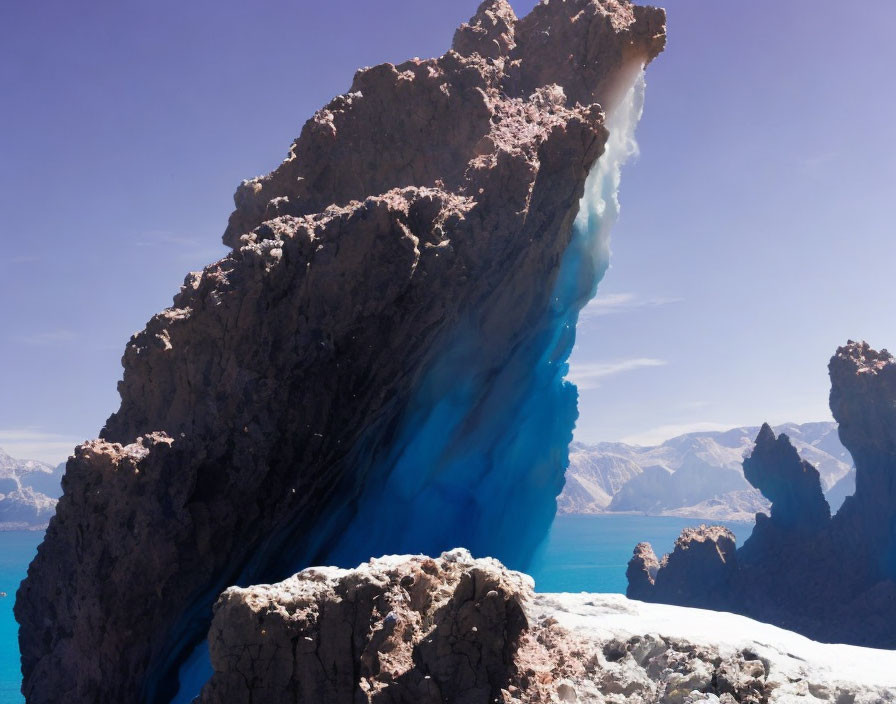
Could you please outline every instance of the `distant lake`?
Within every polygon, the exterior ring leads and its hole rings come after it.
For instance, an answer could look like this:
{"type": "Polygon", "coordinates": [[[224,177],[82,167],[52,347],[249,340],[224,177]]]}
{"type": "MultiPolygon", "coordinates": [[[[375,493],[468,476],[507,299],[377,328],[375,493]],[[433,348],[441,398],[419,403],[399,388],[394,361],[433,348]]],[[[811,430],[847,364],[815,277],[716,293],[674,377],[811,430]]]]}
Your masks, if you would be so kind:
{"type": "Polygon", "coordinates": [[[558,515],[555,520],[547,541],[528,571],[536,580],[536,590],[540,592],[575,592],[624,593],[626,588],[625,570],[637,542],[650,542],[658,557],[673,550],[675,541],[683,528],[698,526],[702,523],[721,524],[727,526],[735,535],[739,547],[752,531],[752,524],[729,521],[713,521],[673,517],[656,517],[636,515],[558,515]]]}
{"type": "MultiPolygon", "coordinates": [[[[625,568],[635,545],[642,541],[650,541],[658,555],[671,551],[682,528],[701,524],[700,520],[663,517],[651,517],[630,515],[606,516],[565,515],[556,517],[549,537],[529,571],[535,579],[537,591],[546,592],[625,592],[625,568]]],[[[22,704],[24,700],[20,693],[20,668],[16,624],[12,611],[16,591],[42,538],[42,532],[13,531],[0,533],[0,591],[7,592],[7,597],[0,599],[0,704],[22,704]]],[[[736,535],[740,545],[752,529],[752,524],[724,522],[736,535]]]]}

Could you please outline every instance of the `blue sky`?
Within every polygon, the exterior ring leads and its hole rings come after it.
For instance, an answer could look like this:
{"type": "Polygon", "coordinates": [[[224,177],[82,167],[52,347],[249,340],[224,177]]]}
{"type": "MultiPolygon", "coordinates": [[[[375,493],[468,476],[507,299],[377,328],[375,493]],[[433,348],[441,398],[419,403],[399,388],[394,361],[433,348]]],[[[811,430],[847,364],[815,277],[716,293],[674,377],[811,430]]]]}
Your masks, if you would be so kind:
{"type": "MultiPolygon", "coordinates": [[[[827,358],[849,337],[866,339],[876,346],[896,346],[892,276],[896,253],[896,100],[891,89],[896,58],[896,2],[877,0],[846,6],[836,0],[669,0],[669,48],[649,69],[646,110],[638,134],[642,156],[624,172],[612,267],[580,327],[573,369],[581,388],[579,438],[588,441],[626,439],[649,441],[694,428],[827,418],[827,358]]],[[[476,0],[409,0],[302,2],[50,2],[4,4],[0,10],[0,199],[3,254],[0,264],[0,444],[15,455],[61,460],[76,442],[94,436],[116,404],[121,352],[128,337],[169,302],[186,274],[225,253],[220,240],[238,180],[273,169],[314,109],[347,88],[357,66],[439,54],[449,46],[454,27],[474,13],[476,0]]],[[[527,12],[533,1],[513,2],[518,13],[527,12]]]]}

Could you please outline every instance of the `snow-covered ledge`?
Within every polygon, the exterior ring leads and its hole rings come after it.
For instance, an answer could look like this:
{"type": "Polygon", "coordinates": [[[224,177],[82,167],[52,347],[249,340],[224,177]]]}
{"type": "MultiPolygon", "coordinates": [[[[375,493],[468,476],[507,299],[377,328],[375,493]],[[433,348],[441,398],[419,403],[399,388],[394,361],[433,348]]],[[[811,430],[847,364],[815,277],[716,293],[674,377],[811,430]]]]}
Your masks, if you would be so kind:
{"type": "Polygon", "coordinates": [[[756,662],[755,686],[761,682],[770,702],[786,703],[795,701],[867,704],[896,701],[896,651],[815,642],[796,633],[735,614],[636,601],[619,594],[537,594],[527,610],[536,622],[553,621],[576,637],[591,643],[604,654],[601,679],[573,683],[578,701],[617,701],[599,690],[604,681],[628,681],[633,691],[649,692],[652,682],[665,681],[667,692],[659,701],[711,702],[748,701],[746,690],[730,699],[705,691],[714,687],[720,689],[719,667],[713,661],[741,663],[740,686],[749,689],[750,660],[756,662]],[[672,692],[688,688],[703,691],[679,697],[672,692]],[[666,658],[669,671],[658,671],[657,665],[666,658]]]}

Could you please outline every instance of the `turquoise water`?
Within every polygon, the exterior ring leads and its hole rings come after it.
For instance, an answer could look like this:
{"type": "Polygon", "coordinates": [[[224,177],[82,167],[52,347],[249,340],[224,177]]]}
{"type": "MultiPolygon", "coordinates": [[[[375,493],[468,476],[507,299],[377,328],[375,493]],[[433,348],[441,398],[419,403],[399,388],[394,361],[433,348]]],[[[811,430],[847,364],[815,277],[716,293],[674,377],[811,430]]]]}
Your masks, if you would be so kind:
{"type": "Polygon", "coordinates": [[[17,634],[18,627],[13,617],[13,605],[16,592],[43,536],[42,531],[14,531],[0,533],[0,592],[6,592],[7,596],[0,598],[0,704],[19,704],[25,700],[20,693],[20,673],[17,634]]]}
{"type": "MultiPolygon", "coordinates": [[[[658,555],[671,550],[682,528],[701,523],[690,519],[623,515],[619,516],[560,516],[555,519],[547,542],[539,552],[530,570],[539,591],[556,591],[625,592],[625,567],[634,547],[640,541],[646,540],[652,543],[658,555]]],[[[0,532],[0,589],[9,596],[0,599],[0,704],[20,704],[24,701],[19,691],[20,677],[16,624],[12,612],[14,596],[41,539],[42,532],[0,532]]],[[[725,522],[737,535],[739,544],[748,536],[752,526],[743,523],[725,522]]]]}

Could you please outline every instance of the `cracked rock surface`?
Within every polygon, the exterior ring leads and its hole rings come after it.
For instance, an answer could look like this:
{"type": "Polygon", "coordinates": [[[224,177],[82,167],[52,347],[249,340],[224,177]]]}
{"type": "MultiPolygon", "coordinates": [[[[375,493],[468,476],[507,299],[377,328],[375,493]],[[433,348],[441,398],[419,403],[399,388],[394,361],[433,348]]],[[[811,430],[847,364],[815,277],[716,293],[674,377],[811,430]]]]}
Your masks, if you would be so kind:
{"type": "Polygon", "coordinates": [[[240,704],[261,701],[272,704],[353,704],[366,703],[460,704],[585,702],[623,704],[769,703],[820,702],[866,704],[896,701],[896,653],[814,643],[800,636],[735,615],[631,601],[620,595],[576,594],[534,594],[531,578],[508,570],[493,559],[474,559],[460,548],[435,557],[393,556],[376,559],[353,570],[310,568],[278,584],[228,589],[218,600],[209,639],[215,673],[201,695],[202,704],[240,704]]]}
{"type": "MultiPolygon", "coordinates": [[[[171,307],[155,316],[125,347],[120,408],[108,419],[99,439],[78,447],[67,466],[63,496],[16,600],[26,700],[31,704],[58,702],[168,702],[177,687],[177,669],[206,635],[213,601],[230,584],[278,580],[303,565],[316,564],[371,486],[383,485],[376,460],[387,456],[424,375],[461,328],[476,342],[476,380],[487,385],[514,352],[540,338],[563,254],[567,251],[587,176],[606,147],[605,112],[665,44],[664,12],[621,0],[544,1],[519,20],[505,0],[486,0],[444,56],[360,69],[347,90],[307,120],[283,163],[268,175],[242,182],[224,237],[232,253],[187,278],[171,307]]],[[[532,475],[540,512],[547,516],[564,478],[561,461],[532,475]]],[[[516,506],[505,530],[514,530],[530,507],[516,506]]]]}

